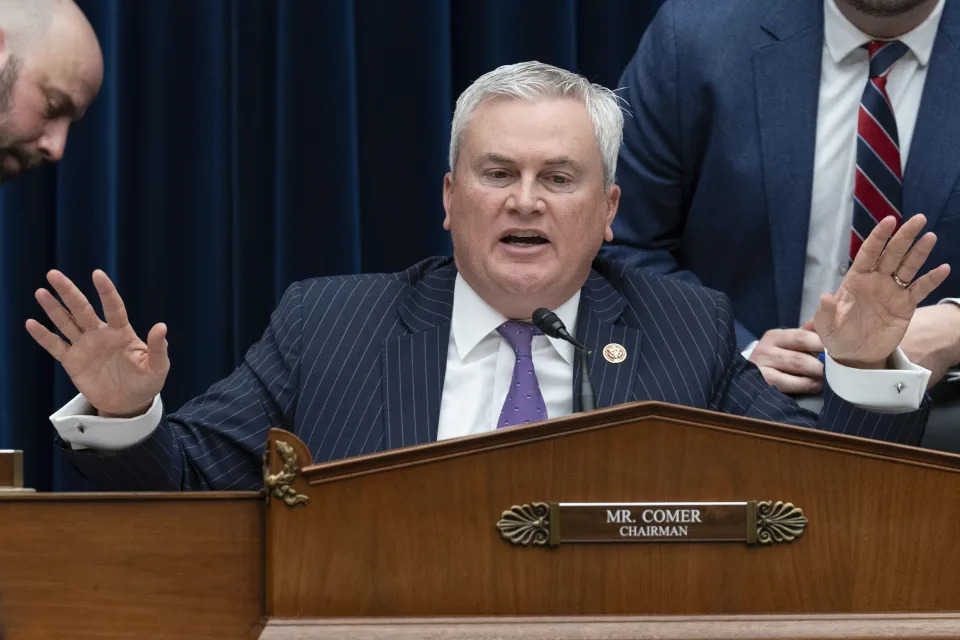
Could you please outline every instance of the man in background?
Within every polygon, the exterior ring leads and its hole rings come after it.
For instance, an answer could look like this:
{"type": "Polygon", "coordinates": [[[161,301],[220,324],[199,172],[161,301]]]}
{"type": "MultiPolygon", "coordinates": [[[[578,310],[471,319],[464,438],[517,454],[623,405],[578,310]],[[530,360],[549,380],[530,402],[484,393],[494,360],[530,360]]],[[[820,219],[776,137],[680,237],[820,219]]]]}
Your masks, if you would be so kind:
{"type": "MultiPolygon", "coordinates": [[[[733,300],[738,345],[772,385],[789,394],[818,393],[823,387],[822,343],[810,323],[822,293],[833,291],[843,278],[864,237],[887,214],[903,220],[921,211],[941,239],[929,264],[955,263],[960,255],[960,158],[955,141],[960,140],[960,7],[955,1],[933,0],[668,0],[648,29],[620,81],[633,115],[626,120],[618,179],[623,191],[621,212],[614,224],[615,243],[605,249],[612,257],[723,291],[733,300]]],[[[945,303],[918,309],[901,346],[913,362],[932,370],[931,386],[960,360],[960,306],[945,303]]],[[[960,296],[960,275],[955,273],[942,285],[941,296],[960,296]]]]}
{"type": "Polygon", "coordinates": [[[103,59],[95,33],[84,15],[72,0],[0,0],[0,183],[37,168],[46,162],[58,162],[63,156],[70,125],[81,117],[100,89],[103,73],[103,59]]]}

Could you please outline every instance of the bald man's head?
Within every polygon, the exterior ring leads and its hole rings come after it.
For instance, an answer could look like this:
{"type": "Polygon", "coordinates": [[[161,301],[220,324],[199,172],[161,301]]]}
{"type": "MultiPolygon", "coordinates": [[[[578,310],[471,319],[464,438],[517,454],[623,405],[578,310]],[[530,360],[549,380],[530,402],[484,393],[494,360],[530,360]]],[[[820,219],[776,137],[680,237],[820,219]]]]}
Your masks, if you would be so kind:
{"type": "Polygon", "coordinates": [[[102,82],[103,66],[102,55],[94,30],[73,0],[0,0],[0,182],[37,167],[45,161],[56,162],[62,157],[70,124],[81,117],[98,92],[102,82]]]}

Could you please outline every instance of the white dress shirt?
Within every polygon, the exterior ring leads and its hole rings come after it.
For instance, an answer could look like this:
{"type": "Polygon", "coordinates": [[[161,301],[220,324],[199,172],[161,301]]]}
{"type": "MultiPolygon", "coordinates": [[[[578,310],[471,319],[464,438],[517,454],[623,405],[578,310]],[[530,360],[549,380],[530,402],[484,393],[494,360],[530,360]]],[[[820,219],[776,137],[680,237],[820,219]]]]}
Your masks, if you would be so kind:
{"type": "MultiPolygon", "coordinates": [[[[438,429],[438,440],[494,431],[511,380],[515,359],[514,351],[496,330],[507,319],[488,304],[457,274],[438,429]]],[[[893,369],[874,371],[852,369],[836,363],[827,353],[825,375],[831,386],[841,398],[870,410],[895,413],[914,410],[919,407],[925,393],[930,372],[909,362],[898,348],[893,358],[893,369]],[[896,391],[897,382],[904,383],[901,392],[896,391]]],[[[75,449],[114,451],[130,447],[150,436],[161,422],[163,407],[159,394],[143,416],[127,419],[99,417],[83,395],[79,395],[50,417],[61,438],[75,449]]],[[[572,412],[574,348],[566,342],[539,335],[532,339],[532,358],[549,418],[565,417],[572,412]]],[[[580,296],[579,291],[555,311],[570,332],[575,335],[580,296]]]]}
{"type": "MultiPolygon", "coordinates": [[[[497,332],[497,328],[508,319],[485,302],[458,273],[455,284],[454,299],[439,422],[438,440],[487,432],[495,429],[512,377],[516,354],[507,341],[497,332]]],[[[549,418],[566,416],[572,412],[573,366],[576,353],[572,344],[538,334],[532,340],[532,359],[549,418]]],[[[575,335],[580,291],[555,310],[571,335],[575,335]]]]}

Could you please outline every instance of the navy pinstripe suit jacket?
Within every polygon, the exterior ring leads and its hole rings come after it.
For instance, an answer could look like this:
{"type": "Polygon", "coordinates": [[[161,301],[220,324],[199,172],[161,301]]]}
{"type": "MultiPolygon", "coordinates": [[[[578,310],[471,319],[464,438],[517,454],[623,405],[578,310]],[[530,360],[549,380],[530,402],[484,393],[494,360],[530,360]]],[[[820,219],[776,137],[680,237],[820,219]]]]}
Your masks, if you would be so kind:
{"type": "MultiPolygon", "coordinates": [[[[114,454],[64,451],[82,472],[103,488],[128,490],[257,489],[262,483],[260,467],[267,429],[275,426],[292,431],[307,444],[318,462],[433,441],[437,434],[456,271],[451,258],[430,258],[401,273],[319,278],[295,283],[286,291],[261,340],[251,347],[234,373],[163,420],[152,436],[136,446],[114,454]]],[[[583,289],[577,323],[577,337],[595,351],[589,365],[599,407],[649,399],[917,445],[926,422],[926,404],[914,413],[883,415],[860,410],[827,390],[823,413],[817,418],[765,383],[757,368],[743,359],[737,348],[729,300],[718,292],[598,259],[583,289]],[[611,341],[625,346],[628,356],[622,364],[609,364],[599,353],[611,341]]],[[[575,411],[580,377],[579,364],[573,373],[575,411]]]]}

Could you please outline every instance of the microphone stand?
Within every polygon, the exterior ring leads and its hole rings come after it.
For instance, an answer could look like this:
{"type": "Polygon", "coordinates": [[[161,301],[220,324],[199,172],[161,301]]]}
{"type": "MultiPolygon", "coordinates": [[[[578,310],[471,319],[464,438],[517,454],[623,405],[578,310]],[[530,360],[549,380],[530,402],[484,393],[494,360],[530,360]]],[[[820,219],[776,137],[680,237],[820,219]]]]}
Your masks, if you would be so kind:
{"type": "Polygon", "coordinates": [[[587,356],[590,352],[584,349],[578,349],[580,354],[581,368],[580,405],[581,411],[593,411],[596,407],[596,398],[593,390],[591,378],[589,374],[587,356]]]}
{"type": "Polygon", "coordinates": [[[590,376],[587,358],[592,352],[588,350],[586,346],[572,337],[566,329],[562,321],[555,313],[545,308],[537,308],[532,315],[532,323],[545,334],[550,337],[564,340],[573,345],[578,351],[580,355],[581,375],[580,398],[580,411],[590,411],[596,409],[596,398],[590,376]]]}

